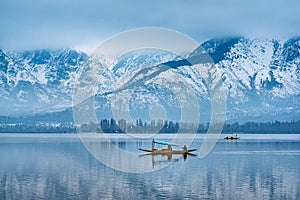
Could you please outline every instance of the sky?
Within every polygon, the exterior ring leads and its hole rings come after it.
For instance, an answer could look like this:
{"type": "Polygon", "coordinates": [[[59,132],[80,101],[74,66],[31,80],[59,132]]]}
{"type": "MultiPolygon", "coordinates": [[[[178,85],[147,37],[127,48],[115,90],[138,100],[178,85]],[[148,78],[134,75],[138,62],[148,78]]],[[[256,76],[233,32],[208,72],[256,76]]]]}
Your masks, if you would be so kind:
{"type": "Polygon", "coordinates": [[[135,0],[111,1],[92,0],[1,0],[0,5],[0,48],[7,50],[24,50],[48,48],[73,48],[89,52],[93,50],[100,43],[114,35],[127,30],[144,27],[159,27],[172,29],[183,33],[191,37],[200,43],[212,38],[219,37],[235,36],[281,38],[286,38],[300,35],[300,0],[294,0],[183,0],[153,0],[149,1],[135,0]]]}

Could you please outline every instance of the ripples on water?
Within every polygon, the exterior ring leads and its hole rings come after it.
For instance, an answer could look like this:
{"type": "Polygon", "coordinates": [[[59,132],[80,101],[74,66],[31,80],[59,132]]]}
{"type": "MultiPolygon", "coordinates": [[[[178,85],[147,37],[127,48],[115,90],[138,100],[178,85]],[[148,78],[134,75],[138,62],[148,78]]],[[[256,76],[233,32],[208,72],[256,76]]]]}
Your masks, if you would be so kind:
{"type": "MultiPolygon", "coordinates": [[[[154,172],[138,174],[120,172],[107,167],[98,161],[87,151],[78,138],[37,138],[0,137],[0,199],[138,199],[238,199],[300,199],[300,140],[254,140],[242,139],[236,142],[220,140],[211,153],[205,158],[189,157],[185,160],[181,157],[172,157],[171,161],[165,156],[150,158],[149,166],[155,167],[165,162],[173,162],[168,167],[154,172]]],[[[136,151],[140,147],[150,147],[152,139],[113,139],[114,143],[121,148],[136,151]]],[[[203,139],[196,139],[191,148],[200,148],[203,139]]]]}

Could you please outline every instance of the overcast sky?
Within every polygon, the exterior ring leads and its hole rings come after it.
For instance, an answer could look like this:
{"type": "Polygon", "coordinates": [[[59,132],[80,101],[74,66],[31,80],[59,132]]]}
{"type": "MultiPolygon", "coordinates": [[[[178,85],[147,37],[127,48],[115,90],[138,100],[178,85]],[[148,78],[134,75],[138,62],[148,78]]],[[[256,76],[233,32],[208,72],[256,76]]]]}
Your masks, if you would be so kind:
{"type": "Polygon", "coordinates": [[[161,27],[173,29],[188,35],[201,43],[209,38],[226,36],[230,35],[257,36],[262,37],[283,38],[300,35],[300,0],[294,0],[214,0],[152,0],[148,1],[136,0],[110,1],[90,0],[1,0],[0,5],[0,48],[8,50],[16,50],[46,48],[60,48],[64,47],[75,48],[85,50],[91,50],[96,47],[99,43],[111,36],[125,30],[143,27],[161,27]]]}

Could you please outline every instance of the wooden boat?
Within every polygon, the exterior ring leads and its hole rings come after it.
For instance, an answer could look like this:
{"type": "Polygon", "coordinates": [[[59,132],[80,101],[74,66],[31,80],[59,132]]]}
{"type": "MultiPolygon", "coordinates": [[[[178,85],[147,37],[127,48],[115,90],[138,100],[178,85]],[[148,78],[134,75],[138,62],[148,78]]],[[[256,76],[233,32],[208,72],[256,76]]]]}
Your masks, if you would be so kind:
{"type": "Polygon", "coordinates": [[[236,140],[241,138],[236,135],[238,134],[232,134],[230,135],[225,137],[224,139],[229,140],[236,140]]]}
{"type": "Polygon", "coordinates": [[[197,156],[194,154],[189,153],[198,150],[196,149],[192,149],[188,150],[186,146],[181,147],[183,149],[181,150],[174,150],[173,151],[172,146],[180,147],[178,144],[162,141],[154,140],[153,138],[152,143],[152,149],[145,149],[139,148],[139,150],[150,153],[151,155],[155,155],[172,154],[181,154],[186,155],[188,154],[197,156]],[[167,145],[169,147],[165,149],[158,149],[154,148],[155,144],[167,145]]]}
{"type": "Polygon", "coordinates": [[[145,149],[139,148],[139,150],[153,154],[189,154],[187,153],[195,151],[198,149],[184,150],[175,150],[163,149],[157,150],[159,149],[145,149]]]}

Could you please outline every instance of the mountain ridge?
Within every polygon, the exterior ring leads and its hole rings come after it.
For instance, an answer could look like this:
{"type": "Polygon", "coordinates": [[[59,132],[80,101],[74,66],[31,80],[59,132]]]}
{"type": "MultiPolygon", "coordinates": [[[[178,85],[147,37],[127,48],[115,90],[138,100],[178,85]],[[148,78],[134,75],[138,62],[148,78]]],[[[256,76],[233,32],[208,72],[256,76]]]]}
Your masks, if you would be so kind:
{"type": "MultiPolygon", "coordinates": [[[[234,37],[232,38],[213,39],[205,42],[200,46],[207,51],[215,62],[215,66],[222,77],[228,97],[228,120],[234,120],[240,118],[251,118],[269,114],[274,116],[287,113],[299,120],[300,72],[300,37],[296,37],[283,41],[272,39],[251,39],[243,37],[234,37]]],[[[88,58],[88,54],[70,49],[26,51],[20,52],[6,52],[0,49],[0,94],[1,98],[0,103],[1,111],[0,115],[25,115],[39,113],[54,112],[72,107],[72,97],[76,71],[88,58]]],[[[148,59],[151,64],[169,62],[175,60],[173,56],[153,53],[157,57],[152,61],[146,57],[142,59],[137,56],[135,60],[123,59],[124,66],[115,66],[113,76],[123,77],[125,67],[132,71],[132,64],[137,64],[148,59]]],[[[197,73],[195,66],[185,67],[177,71],[185,76],[199,95],[205,96],[205,87],[197,73]]],[[[191,56],[197,54],[197,49],[189,55],[191,56]]]]}

